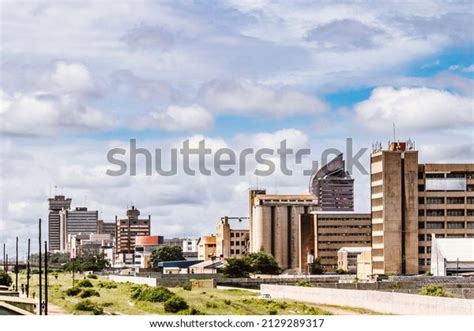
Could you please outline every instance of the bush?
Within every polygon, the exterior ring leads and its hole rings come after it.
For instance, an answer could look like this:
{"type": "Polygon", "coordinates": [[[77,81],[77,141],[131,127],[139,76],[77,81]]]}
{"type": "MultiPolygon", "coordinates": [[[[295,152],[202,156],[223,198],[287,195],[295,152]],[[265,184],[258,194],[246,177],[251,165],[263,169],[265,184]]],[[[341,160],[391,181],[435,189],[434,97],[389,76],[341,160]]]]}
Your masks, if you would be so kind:
{"type": "Polygon", "coordinates": [[[226,305],[231,305],[231,301],[229,299],[225,299],[224,302],[226,305]]]}
{"type": "Polygon", "coordinates": [[[79,298],[87,298],[92,296],[96,296],[99,297],[100,295],[96,290],[92,289],[88,288],[90,289],[83,289],[79,296],[81,297],[79,298]]]}
{"type": "Polygon", "coordinates": [[[338,268],[336,271],[337,274],[346,274],[349,273],[345,270],[341,268],[338,268]]]}
{"type": "Polygon", "coordinates": [[[134,300],[138,299],[142,292],[148,286],[144,285],[146,286],[132,286],[131,291],[130,298],[134,300]]]}
{"type": "Polygon", "coordinates": [[[117,284],[115,282],[111,281],[102,281],[98,283],[98,287],[100,288],[111,289],[117,288],[117,284]]]}
{"type": "Polygon", "coordinates": [[[77,287],[71,287],[73,288],[68,288],[65,292],[67,296],[75,296],[81,292],[81,289],[77,287]]]}
{"type": "Polygon", "coordinates": [[[86,279],[79,281],[77,284],[78,287],[90,288],[94,286],[93,285],[90,280],[86,279]]]}
{"type": "Polygon", "coordinates": [[[202,312],[197,309],[193,307],[191,307],[188,311],[188,315],[205,315],[202,312]]]}
{"type": "Polygon", "coordinates": [[[306,280],[301,280],[297,282],[296,285],[302,287],[312,287],[312,285],[310,281],[306,280]]]}
{"type": "Polygon", "coordinates": [[[0,285],[7,286],[9,287],[12,283],[13,282],[11,277],[8,273],[4,271],[0,271],[0,285]]]}
{"type": "Polygon", "coordinates": [[[421,288],[420,294],[429,296],[444,297],[450,297],[450,295],[445,289],[443,286],[434,284],[430,284],[421,288]]]}
{"type": "Polygon", "coordinates": [[[86,278],[93,279],[98,279],[98,276],[94,274],[90,274],[86,276],[88,277],[86,278]]]}
{"type": "Polygon", "coordinates": [[[184,290],[191,291],[192,289],[192,283],[190,281],[186,281],[188,282],[184,282],[182,285],[182,287],[184,290]]]}
{"type": "Polygon", "coordinates": [[[174,293],[164,287],[150,288],[152,287],[145,287],[140,290],[137,290],[138,294],[133,292],[131,297],[136,296],[136,300],[137,299],[141,301],[156,302],[164,302],[174,296],[174,293]]]}
{"type": "Polygon", "coordinates": [[[268,312],[269,315],[277,315],[277,310],[273,309],[270,309],[268,312]]]}
{"type": "Polygon", "coordinates": [[[250,263],[249,259],[243,258],[231,258],[227,259],[226,264],[223,269],[223,274],[224,272],[225,277],[232,278],[245,278],[249,277],[249,273],[252,272],[252,267],[250,263]]]}
{"type": "Polygon", "coordinates": [[[103,313],[103,308],[98,305],[99,304],[94,303],[88,299],[86,299],[76,304],[74,307],[75,310],[91,312],[95,315],[102,315],[103,313]]]}
{"type": "Polygon", "coordinates": [[[181,311],[184,310],[188,309],[188,305],[184,299],[178,296],[174,296],[170,298],[164,303],[164,308],[166,312],[176,313],[181,311]]]}
{"type": "Polygon", "coordinates": [[[217,304],[213,302],[208,302],[210,301],[206,302],[206,308],[217,308],[217,304]]]}
{"type": "Polygon", "coordinates": [[[428,271],[424,273],[424,276],[432,276],[434,275],[430,272],[428,271]]]}

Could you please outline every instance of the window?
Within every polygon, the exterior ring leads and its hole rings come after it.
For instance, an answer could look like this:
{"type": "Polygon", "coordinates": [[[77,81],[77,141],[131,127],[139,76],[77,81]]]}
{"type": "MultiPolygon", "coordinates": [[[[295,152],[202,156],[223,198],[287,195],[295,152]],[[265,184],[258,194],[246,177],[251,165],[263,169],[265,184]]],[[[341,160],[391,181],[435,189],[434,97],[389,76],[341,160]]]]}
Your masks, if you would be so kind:
{"type": "Polygon", "coordinates": [[[245,246],[245,241],[241,241],[241,246],[245,246]]]}
{"type": "Polygon", "coordinates": [[[232,246],[236,245],[235,244],[234,241],[231,241],[230,244],[232,246]]]}
{"type": "Polygon", "coordinates": [[[232,248],[230,251],[231,256],[232,255],[234,254],[234,250],[232,248]]]}
{"type": "Polygon", "coordinates": [[[428,197],[427,200],[427,204],[444,204],[444,198],[442,197],[428,197]]]}
{"type": "Polygon", "coordinates": [[[418,227],[420,229],[424,229],[425,227],[425,223],[423,222],[419,222],[418,227]]]}
{"type": "Polygon", "coordinates": [[[474,197],[468,197],[467,200],[467,204],[474,204],[474,197]]]}
{"type": "Polygon", "coordinates": [[[236,233],[235,235],[236,237],[240,237],[240,233],[236,233]]]}
{"type": "Polygon", "coordinates": [[[447,173],[447,178],[465,178],[466,174],[461,172],[459,173],[457,172],[447,173]]]}
{"type": "Polygon", "coordinates": [[[427,222],[427,228],[430,229],[443,229],[444,227],[444,222],[427,222]]]}
{"type": "Polygon", "coordinates": [[[230,237],[234,237],[234,233],[232,231],[230,234],[230,237]]]}
{"type": "Polygon", "coordinates": [[[428,246],[426,251],[427,253],[431,253],[431,246],[428,246]]]}
{"type": "Polygon", "coordinates": [[[467,216],[474,216],[474,210],[470,209],[468,209],[467,212],[467,216]]]}
{"type": "Polygon", "coordinates": [[[425,189],[424,185],[418,185],[418,190],[420,191],[424,191],[425,189]]]}
{"type": "Polygon", "coordinates": [[[419,209],[418,212],[418,216],[424,216],[425,215],[424,210],[425,209],[419,209]]]}
{"type": "Polygon", "coordinates": [[[464,222],[448,222],[447,225],[448,229],[463,229],[464,227],[464,222]]]}
{"type": "Polygon", "coordinates": [[[419,234],[418,237],[419,242],[420,241],[424,241],[425,239],[425,235],[423,234],[419,234]]]}
{"type": "Polygon", "coordinates": [[[464,197],[448,197],[447,199],[447,203],[450,204],[464,204],[464,197]]]}
{"type": "Polygon", "coordinates": [[[426,178],[443,178],[446,176],[442,173],[427,173],[426,176],[426,178]]]}
{"type": "Polygon", "coordinates": [[[444,210],[427,210],[426,215],[429,216],[444,216],[444,210]]]}
{"type": "Polygon", "coordinates": [[[418,200],[418,204],[424,204],[424,197],[419,197],[418,200]]]}
{"type": "Polygon", "coordinates": [[[420,254],[424,254],[425,250],[424,251],[424,246],[420,246],[422,247],[418,247],[418,253],[420,254]]]}
{"type": "Polygon", "coordinates": [[[240,254],[240,250],[238,248],[236,251],[236,254],[240,254]]]}
{"type": "Polygon", "coordinates": [[[425,264],[425,260],[423,259],[419,259],[419,265],[423,265],[422,266],[425,264]]]}
{"type": "Polygon", "coordinates": [[[462,209],[454,209],[450,210],[447,210],[447,216],[464,216],[464,210],[462,209]]]}
{"type": "Polygon", "coordinates": [[[470,229],[474,229],[474,222],[467,222],[467,228],[470,229]]]}
{"type": "Polygon", "coordinates": [[[467,191],[471,192],[474,191],[474,185],[467,185],[467,191]]]}

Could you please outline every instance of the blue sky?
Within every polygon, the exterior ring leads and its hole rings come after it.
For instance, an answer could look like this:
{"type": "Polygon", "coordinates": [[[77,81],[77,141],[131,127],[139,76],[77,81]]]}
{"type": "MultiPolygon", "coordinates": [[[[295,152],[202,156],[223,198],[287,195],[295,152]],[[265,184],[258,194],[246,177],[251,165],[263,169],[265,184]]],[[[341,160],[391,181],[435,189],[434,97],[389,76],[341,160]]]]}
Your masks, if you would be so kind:
{"type": "MultiPolygon", "coordinates": [[[[104,174],[108,165],[105,155],[110,148],[127,146],[129,139],[136,138],[141,147],[169,149],[187,139],[195,142],[204,138],[212,147],[228,147],[238,151],[248,147],[276,147],[281,139],[287,139],[291,148],[311,148],[314,153],[306,161],[306,166],[325,149],[335,147],[343,149],[346,138],[352,137],[356,146],[369,148],[373,142],[393,139],[392,126],[396,124],[398,139],[415,138],[422,162],[473,162],[473,89],[474,59],[473,7],[471,2],[363,3],[355,4],[306,1],[234,1],[127,1],[53,2],[31,1],[23,3],[1,2],[0,95],[1,144],[0,163],[0,241],[11,243],[16,232],[23,237],[33,237],[32,222],[39,217],[47,218],[46,200],[56,185],[78,206],[86,201],[89,208],[100,209],[106,222],[123,213],[131,201],[145,214],[152,214],[154,233],[167,236],[197,236],[213,232],[216,221],[223,215],[247,215],[247,188],[257,185],[255,175],[224,178],[180,175],[169,178],[139,176],[110,178],[104,174]]],[[[270,178],[258,178],[258,184],[272,192],[305,193],[308,179],[300,175],[289,177],[278,173],[270,178]]],[[[356,173],[356,210],[367,210],[369,193],[367,176],[356,173]]]]}

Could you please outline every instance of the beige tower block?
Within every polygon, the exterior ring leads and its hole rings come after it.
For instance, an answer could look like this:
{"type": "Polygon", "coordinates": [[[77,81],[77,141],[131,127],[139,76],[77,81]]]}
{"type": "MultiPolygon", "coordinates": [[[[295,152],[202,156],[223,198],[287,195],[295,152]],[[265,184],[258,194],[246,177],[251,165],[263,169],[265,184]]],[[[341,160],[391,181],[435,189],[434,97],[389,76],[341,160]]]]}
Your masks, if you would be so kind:
{"type": "Polygon", "coordinates": [[[304,207],[292,206],[291,211],[290,227],[291,227],[290,231],[290,235],[291,239],[290,244],[291,254],[290,258],[289,265],[291,269],[296,269],[300,267],[299,264],[300,258],[299,254],[300,246],[299,233],[300,235],[300,214],[304,213],[304,207]]]}
{"type": "Polygon", "coordinates": [[[275,209],[275,218],[274,249],[274,257],[281,269],[288,269],[288,207],[284,206],[276,206],[275,209]]]}
{"type": "Polygon", "coordinates": [[[259,205],[254,207],[253,218],[253,227],[254,233],[252,247],[253,252],[258,252],[262,250],[269,253],[271,252],[271,218],[271,207],[259,205]]]}

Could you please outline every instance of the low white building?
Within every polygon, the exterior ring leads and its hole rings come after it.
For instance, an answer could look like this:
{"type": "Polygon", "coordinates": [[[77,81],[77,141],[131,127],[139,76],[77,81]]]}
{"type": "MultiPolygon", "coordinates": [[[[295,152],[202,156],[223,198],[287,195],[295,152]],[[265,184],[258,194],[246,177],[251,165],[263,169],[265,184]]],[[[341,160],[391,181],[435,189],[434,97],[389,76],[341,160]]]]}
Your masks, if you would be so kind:
{"type": "Polygon", "coordinates": [[[432,234],[431,253],[431,273],[435,276],[445,276],[470,272],[474,272],[474,238],[436,238],[434,234],[432,234]]]}

